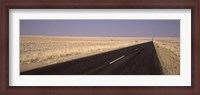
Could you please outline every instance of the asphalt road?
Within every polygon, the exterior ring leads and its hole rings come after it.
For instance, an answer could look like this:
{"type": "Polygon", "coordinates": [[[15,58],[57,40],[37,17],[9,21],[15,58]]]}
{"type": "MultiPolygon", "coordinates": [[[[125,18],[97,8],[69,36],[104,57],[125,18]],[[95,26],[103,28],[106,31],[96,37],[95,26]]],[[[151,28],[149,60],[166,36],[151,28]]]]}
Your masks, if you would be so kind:
{"type": "Polygon", "coordinates": [[[163,73],[160,63],[157,56],[153,42],[148,42],[146,43],[140,44],[125,48],[107,52],[92,56],[82,58],[70,61],[52,65],[45,67],[40,68],[20,73],[22,75],[162,75],[163,73]]]}

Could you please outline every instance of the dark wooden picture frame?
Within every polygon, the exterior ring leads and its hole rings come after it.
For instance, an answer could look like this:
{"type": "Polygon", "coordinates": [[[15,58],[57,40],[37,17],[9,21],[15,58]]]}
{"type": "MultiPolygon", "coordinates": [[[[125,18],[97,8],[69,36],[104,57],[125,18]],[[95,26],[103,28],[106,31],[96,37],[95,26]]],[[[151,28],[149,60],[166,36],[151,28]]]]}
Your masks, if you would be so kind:
{"type": "Polygon", "coordinates": [[[141,0],[135,1],[137,0],[128,1],[124,0],[114,0],[92,1],[93,0],[79,1],[68,0],[66,1],[43,1],[39,0],[31,1],[15,1],[10,0],[8,1],[2,1],[1,4],[1,63],[1,70],[0,68],[1,74],[1,95],[11,95],[15,94],[19,95],[26,94],[26,95],[31,94],[55,94],[53,95],[62,94],[118,94],[137,94],[147,95],[145,94],[152,95],[161,95],[165,94],[167,95],[171,94],[176,95],[200,95],[199,76],[199,38],[199,0],[165,0],[167,1],[161,0],[141,0]],[[82,86],[74,87],[76,86],[56,87],[51,87],[47,86],[43,87],[33,86],[29,87],[21,86],[14,87],[9,85],[9,48],[9,9],[191,9],[192,11],[192,49],[192,57],[191,55],[192,61],[192,87],[176,86],[171,87],[169,86],[137,86],[109,86],[82,86]]]}

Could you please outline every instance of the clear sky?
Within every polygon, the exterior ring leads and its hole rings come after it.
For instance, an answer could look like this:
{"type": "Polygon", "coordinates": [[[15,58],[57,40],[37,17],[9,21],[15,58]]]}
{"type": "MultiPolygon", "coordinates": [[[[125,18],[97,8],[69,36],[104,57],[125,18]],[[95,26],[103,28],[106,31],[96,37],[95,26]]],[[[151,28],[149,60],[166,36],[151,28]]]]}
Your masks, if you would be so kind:
{"type": "Polygon", "coordinates": [[[31,35],[60,36],[91,36],[110,37],[180,37],[180,21],[178,20],[20,20],[20,34],[23,35],[31,35]]]}

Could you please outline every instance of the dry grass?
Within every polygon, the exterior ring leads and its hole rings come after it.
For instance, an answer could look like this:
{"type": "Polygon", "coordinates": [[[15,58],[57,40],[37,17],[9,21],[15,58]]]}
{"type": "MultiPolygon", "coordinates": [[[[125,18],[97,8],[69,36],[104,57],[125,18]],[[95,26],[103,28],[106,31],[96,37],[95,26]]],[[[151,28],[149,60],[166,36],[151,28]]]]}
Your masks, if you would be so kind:
{"type": "Polygon", "coordinates": [[[164,74],[169,75],[179,75],[180,73],[180,42],[179,38],[159,38],[154,40],[154,43],[157,53],[158,56],[163,70],[164,74]]]}
{"type": "Polygon", "coordinates": [[[20,39],[20,71],[24,71],[40,67],[67,61],[80,58],[82,57],[89,56],[108,51],[126,47],[137,44],[149,41],[148,39],[135,38],[131,38],[103,37],[60,37],[40,36],[21,36],[20,39]]]}

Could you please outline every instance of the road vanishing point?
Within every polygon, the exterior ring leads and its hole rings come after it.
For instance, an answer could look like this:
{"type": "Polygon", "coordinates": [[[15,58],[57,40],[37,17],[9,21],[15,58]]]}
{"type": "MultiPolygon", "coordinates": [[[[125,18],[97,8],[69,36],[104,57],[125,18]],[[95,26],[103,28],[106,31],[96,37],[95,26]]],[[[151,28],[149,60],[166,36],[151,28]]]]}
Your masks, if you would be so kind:
{"type": "Polygon", "coordinates": [[[162,75],[163,71],[154,46],[153,42],[151,41],[152,42],[148,42],[128,47],[103,53],[92,56],[82,58],[74,60],[56,64],[51,65],[31,70],[30,71],[20,72],[20,75],[162,75]]]}

